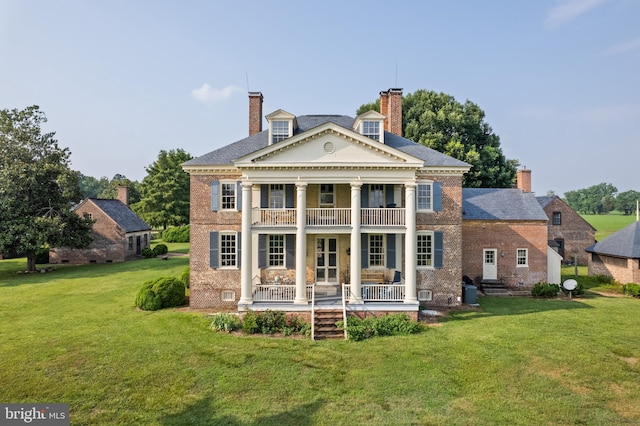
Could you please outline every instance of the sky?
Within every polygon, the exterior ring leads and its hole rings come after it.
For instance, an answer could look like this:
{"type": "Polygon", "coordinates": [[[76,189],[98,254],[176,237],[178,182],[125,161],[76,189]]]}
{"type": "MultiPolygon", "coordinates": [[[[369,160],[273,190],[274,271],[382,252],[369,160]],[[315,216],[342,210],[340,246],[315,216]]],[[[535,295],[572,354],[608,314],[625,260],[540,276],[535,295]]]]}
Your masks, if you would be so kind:
{"type": "Polygon", "coordinates": [[[402,87],[404,95],[423,89],[449,94],[462,103],[469,99],[485,112],[485,120],[499,137],[504,154],[532,171],[532,189],[537,195],[558,194],[610,182],[621,192],[640,189],[640,0],[510,0],[394,1],[326,0],[268,1],[34,0],[0,0],[0,109],[19,109],[38,104],[49,120],[43,130],[55,132],[60,146],[70,148],[72,168],[88,176],[112,178],[116,173],[140,182],[161,150],[182,149],[196,157],[248,136],[248,90],[264,93],[263,115],[281,108],[293,114],[341,114],[353,116],[360,105],[375,101],[383,90],[402,87]]]}

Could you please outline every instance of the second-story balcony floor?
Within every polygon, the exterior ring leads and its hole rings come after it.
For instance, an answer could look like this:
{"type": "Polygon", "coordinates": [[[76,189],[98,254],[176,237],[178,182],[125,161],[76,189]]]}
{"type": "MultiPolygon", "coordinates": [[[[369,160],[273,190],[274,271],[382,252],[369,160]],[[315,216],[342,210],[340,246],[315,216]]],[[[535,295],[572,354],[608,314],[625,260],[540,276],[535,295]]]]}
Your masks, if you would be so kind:
{"type": "MultiPolygon", "coordinates": [[[[351,226],[351,208],[306,208],[306,228],[321,227],[342,227],[351,226]]],[[[361,227],[405,227],[405,208],[362,208],[360,211],[360,222],[361,227]]],[[[261,209],[255,208],[252,212],[252,225],[254,228],[259,227],[297,227],[297,211],[295,208],[261,209]]]]}

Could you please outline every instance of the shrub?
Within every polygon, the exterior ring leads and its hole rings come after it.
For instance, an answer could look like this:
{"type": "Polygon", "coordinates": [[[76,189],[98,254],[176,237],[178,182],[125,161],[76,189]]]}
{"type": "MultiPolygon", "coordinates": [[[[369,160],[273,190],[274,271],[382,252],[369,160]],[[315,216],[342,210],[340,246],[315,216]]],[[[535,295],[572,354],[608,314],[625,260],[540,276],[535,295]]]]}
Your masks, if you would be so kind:
{"type": "MultiPolygon", "coordinates": [[[[364,319],[360,319],[356,317],[351,317],[347,318],[347,335],[349,340],[360,341],[372,337],[379,337],[393,335],[405,335],[418,333],[422,330],[422,326],[418,323],[410,320],[409,316],[403,313],[385,315],[378,317],[368,317],[364,319]]],[[[340,321],[337,326],[344,328],[344,322],[340,321]]]]}
{"type": "Polygon", "coordinates": [[[640,285],[638,284],[632,283],[628,283],[623,285],[623,293],[637,298],[640,297],[640,285]]]}
{"type": "Polygon", "coordinates": [[[218,331],[230,332],[239,329],[241,326],[241,322],[239,318],[236,314],[226,313],[219,313],[214,315],[212,320],[211,327],[213,330],[218,331]]]}
{"type": "Polygon", "coordinates": [[[149,248],[144,248],[141,252],[142,256],[146,258],[149,258],[156,257],[156,255],[153,250],[152,250],[149,248]]]}
{"type": "Polygon", "coordinates": [[[592,277],[597,283],[604,284],[614,284],[615,280],[611,276],[605,275],[599,274],[601,275],[595,275],[592,277]]]}
{"type": "Polygon", "coordinates": [[[293,334],[303,334],[305,335],[310,334],[310,325],[299,316],[295,315],[287,315],[285,319],[285,323],[281,329],[282,334],[286,336],[293,334]]]}
{"type": "Polygon", "coordinates": [[[259,314],[257,320],[257,324],[260,330],[264,334],[273,334],[280,331],[285,324],[286,317],[284,312],[280,311],[273,311],[269,309],[259,314]]]}
{"type": "Polygon", "coordinates": [[[257,322],[258,315],[259,314],[253,311],[248,311],[245,315],[243,319],[242,326],[242,331],[248,334],[258,333],[260,329],[257,322]]]}
{"type": "Polygon", "coordinates": [[[183,226],[171,227],[162,232],[162,239],[166,242],[188,242],[190,241],[189,237],[190,233],[190,225],[181,225],[183,226]]]}
{"type": "MultiPolygon", "coordinates": [[[[577,281],[577,285],[575,289],[570,292],[572,296],[574,296],[583,295],[585,292],[585,288],[583,284],[577,281]]],[[[569,291],[565,289],[561,285],[561,289],[565,294],[569,294],[569,291]]]]}
{"type": "Polygon", "coordinates": [[[155,256],[162,255],[168,253],[168,247],[164,244],[161,243],[154,246],[153,250],[152,250],[155,256]]]}
{"type": "Polygon", "coordinates": [[[557,284],[545,283],[536,283],[532,289],[531,293],[533,297],[553,298],[557,297],[560,288],[557,284]]]}
{"type": "Polygon", "coordinates": [[[280,332],[286,336],[293,334],[302,334],[306,335],[310,334],[310,325],[299,316],[295,315],[287,315],[281,311],[275,311],[267,310],[263,312],[248,311],[245,315],[242,322],[242,331],[248,334],[254,334],[258,333],[267,334],[272,334],[280,332]]]}
{"type": "Polygon", "coordinates": [[[185,303],[185,288],[183,283],[176,278],[170,277],[161,277],[156,279],[145,282],[139,290],[137,294],[135,303],[137,307],[143,310],[157,310],[163,308],[179,306],[185,303]]]}
{"type": "Polygon", "coordinates": [[[188,266],[181,274],[179,278],[182,281],[186,288],[189,288],[190,284],[190,270],[188,266]]]}

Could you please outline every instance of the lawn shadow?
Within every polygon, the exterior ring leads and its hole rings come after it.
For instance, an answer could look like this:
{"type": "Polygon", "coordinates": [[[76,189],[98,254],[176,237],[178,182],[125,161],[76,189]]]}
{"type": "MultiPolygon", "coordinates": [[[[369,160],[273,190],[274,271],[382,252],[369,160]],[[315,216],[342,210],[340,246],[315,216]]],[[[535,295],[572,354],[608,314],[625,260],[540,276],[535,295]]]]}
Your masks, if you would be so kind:
{"type": "Polygon", "coordinates": [[[312,416],[324,403],[323,399],[297,406],[291,410],[272,415],[263,416],[252,422],[248,423],[241,420],[232,415],[217,415],[213,398],[208,397],[202,399],[178,413],[164,416],[159,419],[159,424],[170,426],[195,425],[227,425],[231,426],[248,425],[310,425],[316,423],[312,416]]]}
{"type": "Polygon", "coordinates": [[[541,312],[578,310],[583,309],[594,309],[593,307],[581,301],[582,298],[564,299],[523,298],[521,297],[483,297],[478,300],[480,306],[476,309],[462,310],[451,310],[446,317],[442,318],[439,322],[443,322],[465,320],[497,316],[508,316],[533,314],[541,312]]]}

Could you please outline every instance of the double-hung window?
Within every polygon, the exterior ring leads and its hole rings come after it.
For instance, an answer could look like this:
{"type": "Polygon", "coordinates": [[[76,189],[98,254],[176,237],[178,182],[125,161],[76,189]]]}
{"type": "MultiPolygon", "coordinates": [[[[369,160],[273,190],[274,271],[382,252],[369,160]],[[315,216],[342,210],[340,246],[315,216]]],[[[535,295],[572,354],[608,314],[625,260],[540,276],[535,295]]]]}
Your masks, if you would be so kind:
{"type": "Polygon", "coordinates": [[[268,242],[268,267],[285,267],[285,239],[284,235],[271,234],[273,235],[269,235],[268,242]]]}
{"type": "Polygon", "coordinates": [[[220,261],[219,265],[222,267],[233,267],[237,266],[237,234],[234,232],[226,233],[221,231],[220,236],[220,261]]]}
{"type": "Polygon", "coordinates": [[[561,212],[553,212],[552,217],[552,225],[561,225],[561,212]]]}
{"type": "Polygon", "coordinates": [[[380,140],[380,121],[365,121],[362,123],[363,129],[363,135],[375,140],[380,140]]]}
{"type": "Polygon", "coordinates": [[[385,206],[384,184],[371,184],[369,187],[369,207],[374,208],[381,208],[385,206]]]}
{"type": "Polygon", "coordinates": [[[417,185],[417,210],[433,210],[433,196],[433,185],[430,183],[422,183],[417,185]]]}
{"type": "Polygon", "coordinates": [[[272,139],[272,143],[276,143],[284,140],[289,137],[289,121],[272,121],[271,124],[272,139]]]}
{"type": "Polygon", "coordinates": [[[419,232],[417,235],[417,268],[426,267],[433,267],[433,235],[431,232],[427,233],[423,232],[419,232]]]}
{"type": "Polygon", "coordinates": [[[516,263],[518,267],[528,266],[528,249],[517,249],[517,263],[516,263]]]}
{"type": "Polygon", "coordinates": [[[385,240],[384,235],[380,234],[369,234],[369,267],[383,267],[386,265],[385,254],[385,240]]]}
{"type": "Polygon", "coordinates": [[[334,199],[334,184],[320,184],[320,208],[327,208],[334,207],[335,204],[334,199]]]}
{"type": "Polygon", "coordinates": [[[236,210],[236,194],[237,182],[221,182],[221,210],[236,210]]]}
{"type": "Polygon", "coordinates": [[[285,208],[285,193],[283,184],[271,184],[269,188],[269,208],[275,209],[278,208],[285,208]]]}

